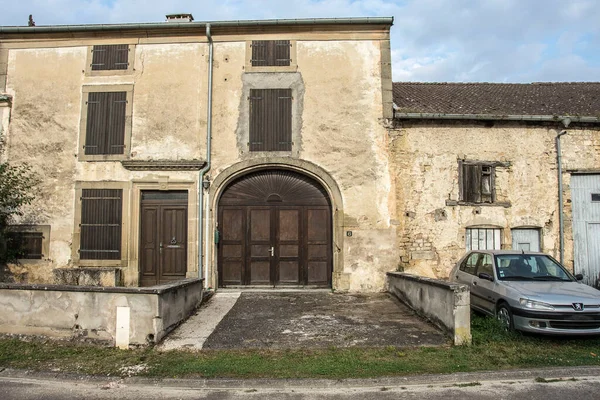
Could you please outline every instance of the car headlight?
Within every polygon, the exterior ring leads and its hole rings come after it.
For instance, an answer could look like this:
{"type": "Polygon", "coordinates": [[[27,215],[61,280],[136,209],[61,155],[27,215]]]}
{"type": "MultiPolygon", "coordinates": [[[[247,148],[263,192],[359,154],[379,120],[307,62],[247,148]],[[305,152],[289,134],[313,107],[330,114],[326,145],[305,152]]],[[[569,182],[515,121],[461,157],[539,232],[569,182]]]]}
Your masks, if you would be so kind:
{"type": "Polygon", "coordinates": [[[555,308],[551,305],[547,303],[540,302],[524,298],[521,298],[519,301],[521,305],[522,306],[529,309],[544,310],[555,310],[555,308]]]}

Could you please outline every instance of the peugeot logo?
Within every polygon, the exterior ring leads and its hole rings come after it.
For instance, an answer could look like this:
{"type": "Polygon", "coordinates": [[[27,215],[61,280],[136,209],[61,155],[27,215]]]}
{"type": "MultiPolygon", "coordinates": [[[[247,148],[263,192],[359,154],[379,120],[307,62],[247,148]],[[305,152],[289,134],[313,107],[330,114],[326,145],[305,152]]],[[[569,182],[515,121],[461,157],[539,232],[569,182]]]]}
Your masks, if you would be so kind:
{"type": "Polygon", "coordinates": [[[584,309],[584,304],[582,303],[573,303],[572,305],[574,310],[577,311],[583,311],[584,309]]]}

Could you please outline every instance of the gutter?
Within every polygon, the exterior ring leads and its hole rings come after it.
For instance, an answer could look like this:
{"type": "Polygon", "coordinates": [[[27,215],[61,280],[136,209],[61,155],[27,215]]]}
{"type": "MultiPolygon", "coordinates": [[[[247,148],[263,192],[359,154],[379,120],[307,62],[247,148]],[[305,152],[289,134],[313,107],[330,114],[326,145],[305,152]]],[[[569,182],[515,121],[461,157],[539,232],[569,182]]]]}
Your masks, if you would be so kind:
{"type": "Polygon", "coordinates": [[[209,27],[217,28],[224,27],[284,26],[317,25],[393,25],[393,17],[367,17],[365,18],[323,18],[299,19],[244,20],[224,21],[206,22],[180,22],[139,23],[109,24],[71,25],[61,25],[39,26],[30,27],[26,26],[12,26],[0,27],[0,33],[26,33],[30,34],[41,33],[63,33],[109,31],[138,30],[151,30],[155,29],[166,30],[187,29],[192,28],[205,29],[209,27]]]}
{"type": "MultiPolygon", "coordinates": [[[[203,261],[208,251],[203,254],[203,229],[202,225],[204,214],[204,174],[209,171],[211,167],[211,146],[212,124],[212,97],[213,87],[212,83],[213,73],[213,42],[210,30],[212,25],[210,23],[206,25],[206,35],[208,40],[209,50],[208,83],[207,115],[206,152],[206,163],[199,173],[198,190],[198,273],[200,279],[208,277],[208,261],[206,264],[206,270],[204,274],[202,269],[204,265],[203,261]]],[[[208,232],[208,212],[206,216],[207,234],[208,232]]],[[[205,278],[205,286],[208,284],[205,278]]],[[[206,247],[208,250],[208,243],[206,247]]]]}
{"type": "Polygon", "coordinates": [[[592,123],[600,123],[600,117],[583,116],[551,115],[511,115],[489,114],[457,114],[435,113],[412,113],[394,112],[394,119],[420,119],[443,120],[486,120],[509,121],[526,121],[549,122],[560,122],[567,118],[571,120],[571,122],[592,123]]]}

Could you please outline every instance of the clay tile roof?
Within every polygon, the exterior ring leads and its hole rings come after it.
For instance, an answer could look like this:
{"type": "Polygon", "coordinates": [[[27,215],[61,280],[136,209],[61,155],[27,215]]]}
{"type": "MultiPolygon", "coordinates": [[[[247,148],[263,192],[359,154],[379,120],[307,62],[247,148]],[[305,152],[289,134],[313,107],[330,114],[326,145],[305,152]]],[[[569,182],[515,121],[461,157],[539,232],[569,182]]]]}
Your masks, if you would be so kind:
{"type": "Polygon", "coordinates": [[[489,83],[431,83],[397,82],[392,85],[394,102],[398,107],[397,112],[404,113],[478,114],[505,115],[550,115],[591,116],[596,117],[600,116],[600,82],[556,83],[509,84],[489,83]]]}

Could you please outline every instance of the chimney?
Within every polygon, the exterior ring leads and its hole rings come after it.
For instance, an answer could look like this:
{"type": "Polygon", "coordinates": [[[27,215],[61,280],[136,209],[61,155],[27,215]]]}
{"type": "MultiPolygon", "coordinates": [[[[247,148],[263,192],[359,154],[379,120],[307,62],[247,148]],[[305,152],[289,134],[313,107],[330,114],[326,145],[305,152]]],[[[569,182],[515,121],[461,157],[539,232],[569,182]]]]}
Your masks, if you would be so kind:
{"type": "Polygon", "coordinates": [[[166,15],[166,19],[168,23],[173,22],[192,22],[194,19],[192,14],[183,13],[181,14],[172,14],[166,15]]]}

